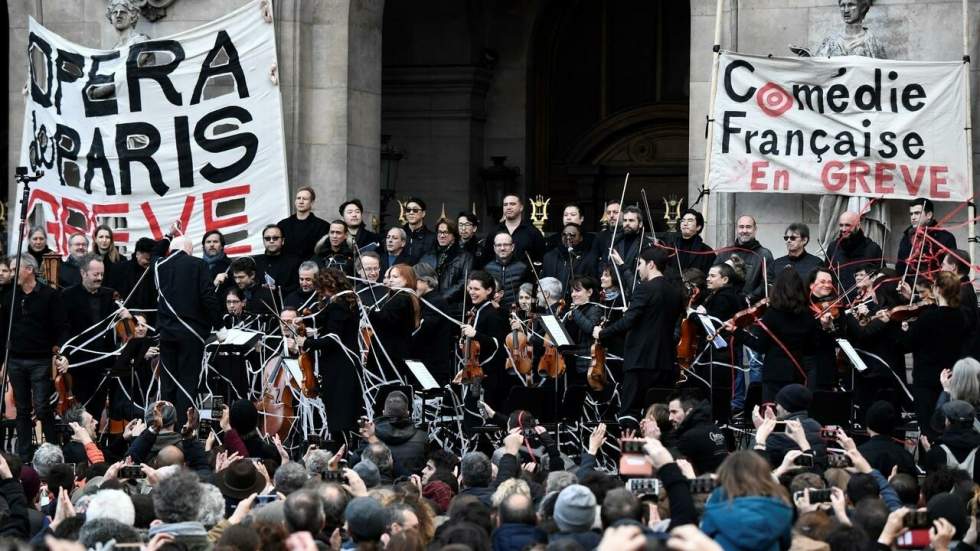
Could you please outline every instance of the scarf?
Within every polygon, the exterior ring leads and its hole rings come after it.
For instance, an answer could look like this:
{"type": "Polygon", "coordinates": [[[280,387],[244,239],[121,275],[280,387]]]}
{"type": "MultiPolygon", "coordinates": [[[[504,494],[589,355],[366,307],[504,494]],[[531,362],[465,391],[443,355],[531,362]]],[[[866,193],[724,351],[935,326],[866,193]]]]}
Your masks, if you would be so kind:
{"type": "Polygon", "coordinates": [[[226,261],[228,260],[226,255],[223,251],[213,256],[203,255],[202,259],[204,260],[210,270],[214,265],[221,261],[226,261]]]}

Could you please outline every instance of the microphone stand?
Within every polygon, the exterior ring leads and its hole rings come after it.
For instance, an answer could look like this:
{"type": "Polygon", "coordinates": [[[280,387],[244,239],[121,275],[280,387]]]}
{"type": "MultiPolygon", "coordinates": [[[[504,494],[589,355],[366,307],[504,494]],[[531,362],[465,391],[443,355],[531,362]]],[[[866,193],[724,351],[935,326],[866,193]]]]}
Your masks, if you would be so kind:
{"type": "MultiPolygon", "coordinates": [[[[3,379],[0,383],[0,397],[5,397],[9,382],[9,375],[8,371],[10,350],[10,342],[12,334],[14,307],[19,287],[19,272],[21,265],[22,250],[26,228],[27,210],[30,193],[30,183],[37,181],[45,175],[43,171],[36,172],[31,177],[27,172],[27,167],[16,167],[15,180],[23,186],[21,200],[21,208],[14,270],[11,287],[10,309],[5,341],[5,348],[3,362],[3,379]]],[[[4,419],[6,412],[6,399],[0,399],[0,419],[4,419]]],[[[7,432],[3,431],[1,437],[5,449],[8,442],[7,432]]]]}

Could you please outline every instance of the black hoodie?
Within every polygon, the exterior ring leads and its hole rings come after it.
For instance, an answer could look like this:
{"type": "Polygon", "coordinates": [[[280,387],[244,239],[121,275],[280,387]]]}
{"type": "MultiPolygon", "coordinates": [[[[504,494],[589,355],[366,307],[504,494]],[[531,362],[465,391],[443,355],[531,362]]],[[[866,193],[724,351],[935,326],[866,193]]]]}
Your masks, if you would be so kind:
{"type": "Polygon", "coordinates": [[[427,458],[427,433],[415,428],[411,418],[386,417],[377,418],[375,434],[391,451],[395,468],[395,475],[420,473],[425,465],[427,458]]]}
{"type": "Polygon", "coordinates": [[[710,402],[703,401],[694,406],[676,429],[677,448],[686,459],[691,463],[698,475],[716,471],[728,454],[724,435],[712,419],[710,402]]]}

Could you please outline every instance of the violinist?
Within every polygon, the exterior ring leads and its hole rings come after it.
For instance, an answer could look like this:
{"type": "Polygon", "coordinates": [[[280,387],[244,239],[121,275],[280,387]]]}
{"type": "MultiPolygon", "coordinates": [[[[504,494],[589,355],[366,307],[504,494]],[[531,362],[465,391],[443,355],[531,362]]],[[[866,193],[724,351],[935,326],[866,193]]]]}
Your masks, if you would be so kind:
{"type": "Polygon", "coordinates": [[[522,321],[527,321],[534,310],[535,295],[534,290],[534,285],[531,283],[522,283],[518,292],[518,307],[517,316],[522,321]]]}
{"type": "Polygon", "coordinates": [[[811,313],[824,329],[813,336],[818,342],[812,362],[808,362],[807,385],[811,391],[821,390],[826,391],[833,389],[837,381],[837,347],[834,339],[844,336],[844,324],[840,315],[849,305],[847,297],[838,294],[838,290],[834,284],[835,276],[827,267],[817,267],[811,271],[808,279],[811,313]]]}
{"type": "MultiPolygon", "coordinates": [[[[697,323],[696,327],[703,328],[698,316],[705,313],[712,322],[712,328],[732,318],[735,313],[745,308],[745,300],[737,290],[742,284],[733,267],[729,263],[722,262],[712,265],[705,278],[707,295],[702,304],[694,309],[688,316],[691,321],[697,323]]],[[[741,348],[732,346],[728,333],[724,331],[720,336],[730,344],[720,349],[706,342],[709,335],[704,335],[702,330],[698,351],[710,346],[702,361],[706,358],[710,365],[705,369],[697,368],[708,381],[730,381],[733,374],[728,371],[732,368],[724,368],[717,366],[718,370],[711,376],[716,367],[716,362],[739,366],[741,362],[741,348]]]]}
{"type": "Polygon", "coordinates": [[[593,328],[593,337],[603,339],[622,334],[626,335],[624,350],[624,377],[622,385],[620,416],[635,415],[642,406],[647,389],[654,386],[672,386],[677,378],[675,342],[673,338],[676,322],[683,312],[683,290],[662,275],[668,264],[668,254],[660,249],[649,247],[640,252],[637,268],[639,282],[630,300],[629,307],[621,319],[602,328],[593,328]]]}
{"type": "Polygon", "coordinates": [[[307,260],[301,263],[298,269],[298,288],[290,293],[286,296],[284,306],[290,306],[300,310],[313,307],[317,303],[316,282],[320,268],[315,262],[307,260]]]}
{"type": "MultiPolygon", "coordinates": [[[[944,369],[952,369],[954,363],[960,358],[966,327],[959,308],[960,292],[960,280],[954,273],[939,271],[928,295],[935,299],[935,304],[925,307],[916,319],[901,322],[904,337],[899,342],[913,355],[912,384],[911,389],[920,426],[924,434],[934,439],[936,433],[929,423],[942,387],[940,381],[940,375],[944,369]]],[[[890,319],[890,312],[879,312],[879,317],[886,321],[890,319]]],[[[920,275],[917,281],[925,279],[920,275]]]]}
{"type": "Polygon", "coordinates": [[[977,296],[969,277],[970,267],[965,260],[969,258],[969,253],[963,250],[949,251],[944,255],[941,265],[941,271],[955,273],[960,281],[960,309],[963,314],[966,332],[963,349],[963,356],[979,357],[977,344],[978,326],[980,322],[980,310],[978,310],[977,296]]]}
{"type": "Polygon", "coordinates": [[[895,291],[894,283],[881,284],[886,275],[876,265],[869,263],[857,267],[854,273],[856,288],[856,297],[843,320],[846,326],[846,333],[851,344],[860,352],[867,352],[861,355],[868,369],[855,375],[854,382],[854,403],[864,412],[877,400],[885,400],[897,405],[903,394],[898,385],[899,380],[905,384],[905,365],[904,352],[895,343],[901,339],[900,329],[897,323],[887,323],[875,316],[877,312],[899,305],[901,300],[895,291]]]}
{"type": "MultiPolygon", "coordinates": [[[[110,386],[103,378],[115,359],[108,355],[117,348],[113,340],[113,327],[110,323],[112,315],[118,308],[114,301],[115,291],[102,286],[104,275],[104,263],[99,255],[88,252],[79,262],[81,283],[62,290],[62,298],[70,326],[71,344],[86,349],[82,351],[69,347],[66,351],[70,364],[83,364],[71,370],[75,398],[82,403],[93,417],[99,418],[106,402],[107,393],[110,386]]],[[[131,317],[124,308],[122,316],[131,317]]]]}
{"type": "Polygon", "coordinates": [[[599,324],[603,316],[603,308],[592,300],[598,293],[598,283],[592,276],[576,276],[570,281],[571,291],[571,306],[563,321],[567,333],[575,346],[569,350],[565,351],[569,386],[586,386],[586,376],[591,364],[591,349],[593,328],[599,324]]]}
{"type": "MultiPolygon", "coordinates": [[[[540,281],[536,304],[536,311],[546,314],[554,315],[560,319],[564,312],[562,308],[562,284],[554,277],[544,277],[540,281]]],[[[543,339],[546,333],[543,323],[537,317],[532,316],[527,327],[520,320],[510,317],[510,329],[527,332],[528,339],[534,348],[534,364],[537,370],[545,350],[545,344],[543,339]]]]}
{"type": "Polygon", "coordinates": [[[434,267],[421,262],[413,268],[416,278],[416,291],[423,300],[420,327],[413,333],[411,356],[423,363],[441,386],[448,384],[452,377],[452,369],[454,356],[453,345],[458,334],[456,329],[440,312],[447,313],[448,305],[444,297],[435,291],[438,287],[438,277],[434,267]]]}
{"type": "Polygon", "coordinates": [[[295,337],[296,343],[302,350],[316,352],[320,379],[319,395],[324,405],[331,436],[335,439],[342,439],[345,431],[357,431],[357,419],[365,413],[363,394],[357,344],[359,325],[357,298],[349,281],[340,270],[333,268],[321,269],[317,278],[317,294],[327,304],[315,314],[318,331],[315,337],[295,337]]]}
{"type": "MultiPolygon", "coordinates": [[[[763,401],[772,402],[779,390],[789,384],[804,381],[806,358],[813,355],[815,350],[815,335],[821,332],[821,326],[809,310],[806,289],[797,272],[791,269],[785,269],[778,273],[769,297],[769,305],[761,319],[762,324],[757,324],[738,334],[744,344],[764,356],[762,369],[763,401]]],[[[734,325],[729,321],[726,325],[727,330],[734,331],[734,325]]]]}
{"type": "Polygon", "coordinates": [[[384,282],[388,291],[368,314],[374,329],[376,342],[373,344],[375,360],[382,366],[391,366],[396,370],[403,373],[408,371],[403,359],[411,356],[412,333],[418,328],[421,315],[420,302],[415,295],[416,279],[412,267],[407,264],[397,264],[387,269],[384,282]]]}
{"type": "Polygon", "coordinates": [[[17,453],[25,461],[30,461],[32,436],[32,412],[41,422],[45,438],[52,442],[59,441],[59,436],[54,420],[53,409],[50,399],[53,393],[52,364],[61,372],[68,370],[68,361],[63,357],[54,355],[52,351],[66,341],[69,335],[69,327],[63,303],[55,289],[45,285],[40,285],[37,279],[38,264],[31,255],[23,254],[20,258],[20,265],[17,275],[18,288],[13,309],[10,302],[11,294],[0,296],[0,312],[4,312],[0,326],[4,338],[7,333],[8,314],[13,313],[13,324],[9,340],[6,344],[9,351],[7,374],[13,390],[17,412],[17,453]]]}
{"type": "Polygon", "coordinates": [[[476,340],[480,346],[479,358],[485,377],[482,384],[485,395],[484,401],[496,407],[502,407],[509,393],[513,380],[504,374],[505,361],[504,344],[508,330],[506,319],[493,305],[492,298],[496,290],[494,279],[486,272],[481,270],[472,272],[468,275],[467,292],[474,317],[473,324],[464,324],[461,328],[462,337],[476,340]]]}

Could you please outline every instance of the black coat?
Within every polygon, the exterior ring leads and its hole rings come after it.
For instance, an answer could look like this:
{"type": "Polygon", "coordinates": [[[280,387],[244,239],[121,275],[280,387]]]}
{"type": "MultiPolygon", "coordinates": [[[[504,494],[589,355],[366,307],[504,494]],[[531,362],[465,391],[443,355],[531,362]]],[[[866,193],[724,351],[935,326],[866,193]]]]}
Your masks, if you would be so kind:
{"type": "Polygon", "coordinates": [[[485,246],[485,241],[477,236],[475,236],[466,242],[460,242],[462,249],[472,255],[473,259],[473,269],[482,269],[485,264],[494,258],[493,254],[487,255],[487,250],[485,246]]]}
{"type": "Polygon", "coordinates": [[[627,235],[620,231],[617,235],[613,248],[624,262],[614,269],[612,262],[608,257],[608,247],[604,252],[603,261],[599,263],[596,269],[597,274],[607,267],[617,273],[626,291],[631,292],[633,285],[637,282],[636,273],[637,258],[642,250],[654,244],[652,237],[648,235],[634,234],[627,235]]]}
{"type": "Polygon", "coordinates": [[[426,463],[428,435],[426,431],[420,430],[415,428],[410,418],[401,418],[381,417],[376,420],[376,436],[390,449],[395,467],[397,472],[420,474],[426,463]]]}
{"type": "Polygon", "coordinates": [[[389,261],[389,253],[385,250],[379,251],[380,261],[380,276],[382,280],[388,269],[397,264],[403,264],[414,265],[415,262],[409,254],[407,246],[391,261],[389,261]]]}
{"type": "Polygon", "coordinates": [[[402,227],[407,236],[407,242],[405,246],[405,250],[410,264],[415,264],[424,256],[434,250],[436,246],[436,233],[424,225],[413,231],[407,224],[402,227]]]}
{"type": "Polygon", "coordinates": [[[439,293],[432,291],[421,297],[433,305],[422,302],[421,307],[421,324],[412,337],[412,349],[410,357],[419,360],[425,365],[436,380],[442,385],[448,384],[452,377],[455,354],[454,342],[458,331],[447,319],[433,309],[434,307],[445,312],[449,307],[444,299],[439,293]]]}
{"type": "Polygon", "coordinates": [[[658,277],[637,285],[630,302],[628,309],[619,320],[605,327],[599,335],[603,339],[621,334],[626,334],[624,348],[624,370],[675,371],[676,349],[673,336],[676,323],[683,311],[684,301],[681,289],[664,277],[658,277]]]}
{"type": "MultiPolygon", "coordinates": [[[[971,427],[965,428],[949,427],[939,440],[935,441],[926,456],[925,461],[927,471],[931,473],[949,464],[947,453],[942,449],[943,444],[951,451],[956,462],[962,462],[966,460],[970,452],[980,446],[980,434],[971,427]]],[[[980,461],[975,461],[972,475],[974,482],[980,481],[980,461]]]]}
{"type": "MultiPolygon", "coordinates": [[[[700,235],[696,235],[686,240],[679,232],[660,234],[661,239],[669,246],[677,249],[677,253],[680,257],[679,268],[681,272],[689,268],[696,268],[707,274],[711,266],[715,264],[716,255],[714,254],[713,249],[704,243],[700,235]]],[[[677,259],[671,259],[668,268],[672,270],[679,267],[677,259]]]]}
{"type": "Polygon", "coordinates": [[[314,253],[314,248],[319,240],[329,232],[329,223],[311,213],[305,220],[299,220],[294,214],[282,220],[277,224],[282,232],[284,240],[282,254],[294,255],[302,260],[311,258],[314,253]]]}
{"type": "Polygon", "coordinates": [[[354,238],[354,241],[361,253],[362,252],[377,251],[382,247],[381,236],[378,234],[369,230],[362,224],[358,230],[354,238]]]}
{"type": "Polygon", "coordinates": [[[691,463],[697,474],[710,473],[716,471],[728,454],[725,438],[723,434],[712,419],[710,402],[702,401],[692,408],[677,428],[675,433],[677,437],[677,448],[691,463]]]}
{"type": "Polygon", "coordinates": [[[277,255],[260,254],[253,257],[256,265],[256,281],[260,284],[265,284],[265,273],[275,280],[276,284],[280,288],[283,295],[290,293],[298,287],[298,268],[302,261],[300,257],[292,254],[283,252],[277,255]]]}
{"type": "MultiPolygon", "coordinates": [[[[133,258],[120,263],[114,267],[112,280],[105,284],[118,291],[125,302],[126,308],[139,309],[157,309],[157,294],[155,281],[152,269],[152,265],[148,268],[144,268],[136,261],[134,252],[133,258]],[[150,273],[144,273],[149,269],[150,273]]],[[[154,314],[150,313],[149,322],[153,324],[154,314]]],[[[213,277],[208,273],[209,281],[213,286],[213,277]]]]}
{"type": "Polygon", "coordinates": [[[841,293],[849,291],[853,297],[854,274],[862,266],[862,259],[879,267],[882,263],[882,250],[880,246],[858,230],[846,239],[838,239],[830,243],[827,248],[827,263],[837,274],[839,278],[838,286],[841,293]]]}
{"type": "Polygon", "coordinates": [[[593,342],[592,333],[593,329],[600,321],[603,315],[603,310],[599,305],[590,303],[571,309],[564,320],[564,326],[570,338],[576,345],[562,352],[566,355],[566,363],[568,367],[574,366],[579,373],[587,372],[591,364],[591,346],[593,342]]]}
{"type": "MultiPolygon", "coordinates": [[[[379,297],[380,309],[373,310],[368,314],[375,333],[374,339],[381,344],[396,369],[403,373],[407,372],[407,368],[404,363],[404,359],[411,357],[411,350],[412,334],[416,328],[415,315],[413,308],[413,295],[406,291],[395,291],[389,290],[389,294],[383,298],[379,297]]],[[[378,344],[374,342],[373,346],[378,363],[383,366],[389,366],[388,362],[378,344]]]]}
{"type": "Polygon", "coordinates": [[[916,476],[917,471],[913,457],[903,446],[887,435],[875,435],[860,445],[858,450],[873,468],[886,475],[890,474],[893,468],[897,465],[900,473],[916,476]]]}
{"type": "Polygon", "coordinates": [[[912,244],[912,238],[915,233],[915,226],[910,226],[904,230],[897,253],[896,272],[900,277],[904,276],[910,281],[914,279],[917,267],[924,273],[933,273],[939,269],[946,250],[956,251],[957,246],[955,236],[946,230],[937,228],[938,223],[933,218],[923,229],[929,237],[915,236],[917,246],[914,258],[910,259],[912,244]],[[921,259],[920,257],[918,243],[924,239],[921,259]],[[940,242],[938,244],[928,238],[940,242]]]}
{"type": "Polygon", "coordinates": [[[914,386],[937,390],[941,390],[939,376],[944,369],[952,369],[953,365],[959,358],[965,335],[963,316],[957,308],[942,306],[929,307],[915,320],[909,322],[909,328],[900,342],[904,344],[907,350],[912,352],[913,358],[912,380],[914,386]]]}
{"type": "Polygon", "coordinates": [[[323,247],[316,251],[316,254],[313,259],[321,269],[333,268],[341,271],[347,275],[354,275],[354,255],[347,242],[343,242],[339,250],[335,251],[330,248],[329,241],[323,247]]]}
{"type": "MultiPolygon", "coordinates": [[[[766,297],[765,282],[763,276],[763,263],[766,270],[770,270],[774,262],[774,258],[771,251],[761,245],[757,240],[753,239],[746,243],[735,242],[731,247],[735,250],[723,251],[717,255],[716,263],[724,262],[733,256],[738,256],[744,261],[745,273],[745,282],[741,291],[753,301],[766,297]]],[[[773,280],[767,282],[772,285],[773,280]]],[[[771,274],[766,273],[766,278],[771,274]]]]}
{"type": "Polygon", "coordinates": [[[203,258],[209,267],[210,278],[214,279],[217,275],[228,272],[230,266],[230,262],[227,256],[222,252],[211,262],[207,262],[207,258],[203,258]]]}
{"type": "Polygon", "coordinates": [[[163,340],[198,339],[205,339],[213,328],[221,323],[218,301],[207,265],[203,260],[188,255],[182,251],[176,251],[166,258],[159,260],[152,268],[156,270],[161,298],[159,302],[157,329],[163,340]],[[185,323],[193,330],[194,335],[185,327],[185,323]]]}
{"type": "Polygon", "coordinates": [[[484,270],[492,276],[500,285],[503,292],[503,297],[500,302],[501,309],[509,311],[511,304],[516,304],[520,285],[531,280],[531,272],[528,268],[526,263],[516,259],[516,256],[511,256],[509,262],[503,263],[496,259],[488,263],[484,266],[484,270]]]}
{"type": "Polygon", "coordinates": [[[788,255],[778,258],[770,264],[770,273],[768,277],[770,285],[774,283],[775,279],[782,270],[790,268],[796,270],[801,279],[806,282],[811,272],[818,267],[824,266],[824,261],[816,256],[804,251],[803,254],[797,257],[792,257],[788,255]]]}
{"type": "Polygon", "coordinates": [[[791,383],[803,379],[799,369],[806,369],[806,357],[811,356],[815,353],[816,342],[814,336],[823,331],[820,324],[807,309],[799,314],[773,308],[769,308],[762,317],[762,321],[782,344],[781,346],[761,327],[755,326],[746,336],[744,344],[764,356],[762,371],[762,381],[774,383],[791,383]],[[783,345],[791,353],[792,359],[784,352],[783,345]]]}
{"type": "MultiPolygon", "coordinates": [[[[98,336],[95,340],[82,347],[89,350],[105,352],[109,352],[115,349],[112,340],[113,331],[106,331],[109,322],[104,320],[114,312],[117,308],[113,300],[114,290],[104,287],[98,288],[94,294],[98,304],[97,317],[93,315],[89,300],[90,294],[81,284],[62,290],[61,299],[68,317],[70,334],[74,339],[72,344],[81,345],[92,338],[98,336]],[[100,321],[104,322],[95,326],[100,321]]],[[[81,351],[75,351],[68,355],[72,364],[92,359],[96,355],[81,351]]]]}
{"type": "MultiPolygon", "coordinates": [[[[52,347],[61,345],[69,338],[69,326],[63,302],[59,292],[51,287],[38,283],[30,294],[24,296],[22,288],[18,289],[15,306],[13,310],[13,327],[10,334],[9,348],[11,358],[52,358],[52,347]]],[[[8,322],[11,311],[10,303],[11,295],[9,290],[0,297],[0,339],[6,339],[8,322]]]]}
{"type": "Polygon", "coordinates": [[[305,340],[304,347],[317,353],[317,363],[320,379],[320,394],[326,410],[328,426],[331,432],[356,430],[358,418],[365,413],[364,404],[362,399],[363,391],[358,374],[361,369],[357,356],[358,350],[358,332],[359,322],[356,310],[349,309],[345,301],[338,299],[329,303],[315,315],[319,337],[305,340]],[[337,335],[343,346],[353,353],[354,357],[350,356],[335,339],[327,335],[337,335]]]}
{"type": "Polygon", "coordinates": [[[573,277],[586,275],[594,276],[596,269],[596,262],[591,250],[582,244],[579,248],[570,250],[563,245],[552,249],[545,254],[541,270],[541,277],[552,277],[558,279],[562,286],[564,297],[570,296],[570,282],[573,277]]]}
{"type": "Polygon", "coordinates": [[[439,281],[438,295],[444,300],[448,307],[447,313],[454,318],[459,318],[462,312],[467,274],[474,270],[472,255],[455,244],[445,249],[438,247],[420,260],[418,264],[427,264],[434,268],[437,274],[439,281]]]}
{"type": "MultiPolygon", "coordinates": [[[[489,300],[476,307],[477,312],[474,328],[476,332],[475,340],[480,343],[480,359],[485,376],[484,387],[490,395],[504,396],[505,389],[509,388],[511,381],[505,373],[505,365],[507,357],[505,346],[505,340],[509,330],[509,324],[506,318],[489,300]]],[[[496,407],[500,407],[504,404],[492,404],[496,407]]]]}

